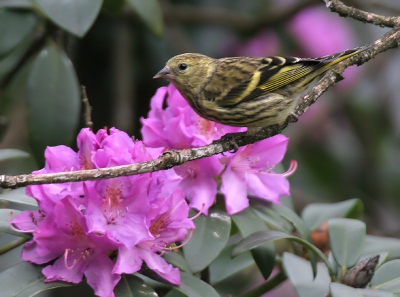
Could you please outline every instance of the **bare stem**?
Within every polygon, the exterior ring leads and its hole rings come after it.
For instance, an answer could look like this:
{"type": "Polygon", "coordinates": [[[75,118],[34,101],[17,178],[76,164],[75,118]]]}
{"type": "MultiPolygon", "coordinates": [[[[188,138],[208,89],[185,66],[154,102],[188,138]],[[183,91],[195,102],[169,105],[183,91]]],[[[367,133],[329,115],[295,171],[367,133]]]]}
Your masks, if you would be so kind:
{"type": "Polygon", "coordinates": [[[91,129],[92,129],[93,125],[92,119],[91,118],[92,108],[90,105],[87,95],[86,91],[86,87],[82,85],[81,88],[81,93],[82,101],[84,105],[84,118],[85,126],[91,129]]]}

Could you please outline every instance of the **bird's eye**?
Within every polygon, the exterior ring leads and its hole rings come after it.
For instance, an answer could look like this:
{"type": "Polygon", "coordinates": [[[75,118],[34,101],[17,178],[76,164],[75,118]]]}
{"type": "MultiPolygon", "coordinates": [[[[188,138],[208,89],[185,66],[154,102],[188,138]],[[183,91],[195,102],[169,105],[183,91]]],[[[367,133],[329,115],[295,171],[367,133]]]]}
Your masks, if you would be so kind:
{"type": "Polygon", "coordinates": [[[183,63],[182,62],[179,66],[180,71],[181,70],[183,70],[187,69],[187,64],[183,63]]]}

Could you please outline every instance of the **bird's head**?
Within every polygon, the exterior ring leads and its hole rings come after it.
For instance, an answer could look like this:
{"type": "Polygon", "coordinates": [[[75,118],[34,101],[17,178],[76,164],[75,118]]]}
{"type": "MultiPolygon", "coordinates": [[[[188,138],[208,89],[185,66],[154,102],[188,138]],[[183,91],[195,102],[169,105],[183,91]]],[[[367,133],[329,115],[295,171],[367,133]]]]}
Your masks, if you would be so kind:
{"type": "Polygon", "coordinates": [[[156,74],[153,78],[159,78],[167,80],[171,82],[181,91],[195,93],[200,90],[207,81],[207,78],[211,75],[214,70],[215,64],[215,59],[200,54],[192,53],[187,53],[172,57],[166,64],[164,68],[156,74]]]}

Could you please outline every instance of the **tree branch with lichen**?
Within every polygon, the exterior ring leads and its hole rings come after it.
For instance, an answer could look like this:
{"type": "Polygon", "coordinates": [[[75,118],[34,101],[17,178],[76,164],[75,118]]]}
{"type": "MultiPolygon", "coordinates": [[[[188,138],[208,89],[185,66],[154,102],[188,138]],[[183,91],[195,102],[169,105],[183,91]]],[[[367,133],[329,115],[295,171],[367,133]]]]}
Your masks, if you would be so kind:
{"type": "MultiPolygon", "coordinates": [[[[237,149],[237,146],[244,146],[273,136],[282,132],[289,124],[295,120],[290,116],[281,124],[263,128],[260,132],[253,136],[249,136],[244,133],[235,137],[234,142],[230,141],[223,137],[223,138],[209,145],[201,147],[167,151],[157,158],[150,161],[134,164],[106,168],[46,174],[31,174],[12,176],[0,175],[0,187],[5,188],[13,188],[36,184],[43,184],[73,182],[88,180],[93,180],[123,176],[134,175],[164,170],[180,165],[184,163],[237,149]]],[[[296,116],[300,116],[325,92],[336,83],[343,79],[342,74],[345,69],[352,65],[360,65],[372,59],[379,54],[389,49],[398,47],[400,44],[400,28],[394,25],[399,23],[400,17],[392,20],[394,28],[385,34],[379,39],[372,44],[370,48],[341,62],[325,74],[319,82],[306,94],[300,98],[299,103],[294,112],[296,116]]],[[[326,1],[329,8],[343,16],[355,17],[355,18],[365,22],[362,14],[357,14],[360,10],[345,6],[339,1],[326,1]],[[340,12],[336,11],[337,7],[330,7],[327,3],[340,3],[340,12]]]]}
{"type": "Polygon", "coordinates": [[[345,5],[342,1],[336,0],[323,0],[326,4],[327,8],[343,17],[350,17],[359,21],[366,23],[371,23],[378,26],[383,27],[389,27],[391,28],[400,26],[400,17],[396,16],[397,17],[384,16],[375,14],[351,7],[345,5]]]}

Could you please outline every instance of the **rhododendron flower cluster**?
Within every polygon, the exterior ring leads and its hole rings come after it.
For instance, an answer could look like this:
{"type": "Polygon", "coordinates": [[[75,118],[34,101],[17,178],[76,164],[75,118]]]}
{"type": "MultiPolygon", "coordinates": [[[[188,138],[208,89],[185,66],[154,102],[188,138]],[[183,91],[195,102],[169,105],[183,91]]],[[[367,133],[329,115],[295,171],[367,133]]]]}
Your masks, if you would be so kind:
{"type": "MultiPolygon", "coordinates": [[[[184,198],[184,194],[177,186],[180,179],[174,172],[162,171],[141,175],[94,181],[48,185],[36,185],[27,187],[27,194],[37,199],[39,211],[24,211],[12,221],[13,225],[25,232],[33,232],[33,239],[24,246],[21,257],[26,261],[38,264],[50,263],[42,271],[48,281],[65,281],[75,283],[81,282],[83,274],[98,296],[114,296],[113,289],[120,279],[122,273],[136,273],[141,267],[143,262],[168,282],[175,284],[180,284],[179,270],[166,262],[160,255],[165,251],[171,250],[166,246],[185,239],[188,229],[194,229],[194,224],[188,217],[189,208],[184,198]],[[115,263],[110,257],[116,258],[115,263]]],[[[46,164],[45,168],[33,173],[48,173],[100,168],[135,163],[151,159],[163,149],[146,149],[141,141],[133,141],[127,134],[116,129],[110,129],[110,134],[105,130],[101,130],[95,135],[88,129],[83,129],[78,136],[78,153],[65,146],[50,147],[45,150],[46,164]]]]}
{"type": "MultiPolygon", "coordinates": [[[[247,193],[253,194],[264,200],[279,203],[279,196],[289,195],[289,184],[286,177],[295,170],[295,164],[286,174],[278,174],[273,171],[274,166],[282,160],[286,150],[288,139],[282,135],[278,135],[239,149],[236,153],[214,156],[189,162],[175,168],[175,172],[182,178],[179,185],[184,192],[186,197],[190,202],[190,207],[200,210],[207,214],[209,208],[214,202],[218,188],[225,195],[226,208],[229,214],[234,214],[248,207],[249,203],[247,193]]],[[[165,146],[169,149],[180,149],[206,145],[228,133],[245,131],[246,128],[231,127],[206,120],[197,115],[174,86],[172,83],[167,87],[161,87],[151,100],[151,109],[147,118],[141,120],[143,125],[142,131],[143,139],[146,146],[154,147],[165,146]],[[165,109],[165,99],[167,104],[165,109]]]]}
{"type": "MultiPolygon", "coordinates": [[[[273,171],[274,166],[282,160],[288,141],[286,137],[278,135],[254,144],[239,148],[237,152],[223,154],[186,163],[169,170],[110,179],[46,185],[27,186],[27,194],[38,201],[39,211],[23,211],[11,222],[22,232],[31,232],[34,238],[23,247],[22,256],[24,260],[45,266],[42,271],[48,281],[80,282],[84,276],[97,295],[106,297],[114,296],[113,289],[120,279],[122,273],[131,274],[139,271],[144,263],[162,278],[171,284],[180,285],[179,270],[166,262],[161,256],[165,252],[170,251],[176,242],[183,242],[189,230],[196,227],[188,216],[189,206],[207,214],[219,191],[225,196],[226,208],[229,214],[235,214],[249,206],[248,193],[268,201],[279,203],[280,196],[289,194],[289,184],[286,178],[296,168],[291,168],[287,173],[279,174],[273,171]]],[[[33,173],[50,173],[101,168],[137,163],[154,159],[167,149],[180,149],[206,145],[228,133],[242,131],[246,128],[235,128],[208,121],[198,116],[174,87],[170,85],[159,89],[152,100],[148,119],[143,119],[143,142],[134,140],[125,133],[114,128],[108,130],[102,129],[95,134],[88,129],[82,129],[78,136],[78,153],[66,146],[48,147],[45,152],[46,167],[33,173]],[[165,98],[169,107],[164,108],[165,98]]]]}

